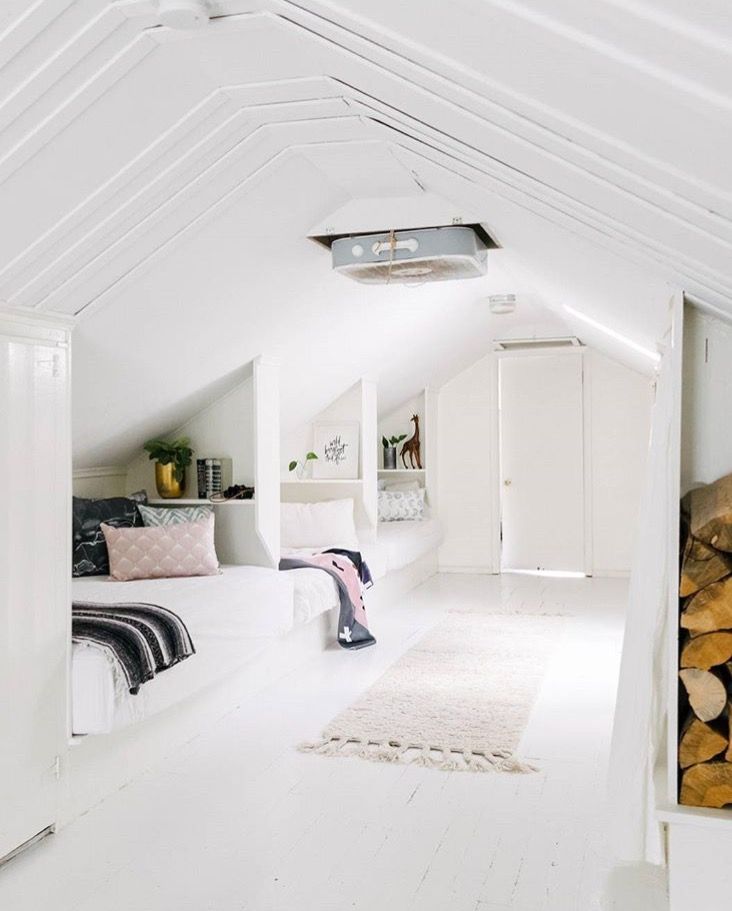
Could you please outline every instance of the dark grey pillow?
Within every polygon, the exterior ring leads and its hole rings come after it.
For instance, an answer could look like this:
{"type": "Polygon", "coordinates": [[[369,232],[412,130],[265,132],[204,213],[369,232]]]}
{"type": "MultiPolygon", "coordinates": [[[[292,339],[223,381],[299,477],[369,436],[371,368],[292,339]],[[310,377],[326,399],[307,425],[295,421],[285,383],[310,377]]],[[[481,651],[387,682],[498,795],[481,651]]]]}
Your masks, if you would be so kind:
{"type": "Polygon", "coordinates": [[[102,523],[117,527],[131,527],[144,525],[136,505],[148,503],[146,491],[139,491],[127,497],[121,497],[98,499],[73,498],[72,547],[72,576],[103,575],[109,574],[109,563],[107,547],[101,527],[102,523]]]}

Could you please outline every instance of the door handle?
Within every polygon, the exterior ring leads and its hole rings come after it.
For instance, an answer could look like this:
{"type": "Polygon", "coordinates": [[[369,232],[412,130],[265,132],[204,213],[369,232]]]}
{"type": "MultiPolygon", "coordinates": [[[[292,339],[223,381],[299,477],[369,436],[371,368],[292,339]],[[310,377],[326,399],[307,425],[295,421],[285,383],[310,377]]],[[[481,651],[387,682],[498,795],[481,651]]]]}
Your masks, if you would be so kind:
{"type": "Polygon", "coordinates": [[[505,484],[503,485],[507,487],[511,486],[512,482],[511,479],[505,479],[503,483],[505,484]]]}

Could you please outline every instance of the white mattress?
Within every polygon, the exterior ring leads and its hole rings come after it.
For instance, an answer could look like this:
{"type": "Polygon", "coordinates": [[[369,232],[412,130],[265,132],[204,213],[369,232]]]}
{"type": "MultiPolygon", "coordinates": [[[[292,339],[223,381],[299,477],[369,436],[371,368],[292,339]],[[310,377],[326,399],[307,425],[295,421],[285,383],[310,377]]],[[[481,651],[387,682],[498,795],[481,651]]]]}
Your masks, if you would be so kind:
{"type": "Polygon", "coordinates": [[[136,696],[129,695],[121,670],[112,655],[102,647],[90,644],[74,644],[72,655],[72,729],[75,734],[108,732],[154,714],[190,696],[246,663],[266,648],[273,638],[288,632],[294,624],[294,580],[289,574],[252,566],[228,566],[217,576],[123,582],[117,582],[104,577],[83,577],[72,580],[72,599],[107,603],[140,601],[160,604],[176,612],[186,624],[196,647],[196,654],[145,684],[136,696]]]}
{"type": "Polygon", "coordinates": [[[329,610],[340,608],[340,602],[337,584],[331,576],[319,569],[303,568],[287,571],[286,575],[292,576],[294,584],[294,624],[306,623],[329,610]]]}
{"type": "Polygon", "coordinates": [[[391,572],[402,568],[414,562],[440,545],[443,538],[442,524],[436,518],[427,518],[420,521],[379,522],[376,545],[382,549],[386,561],[387,571],[391,572]]]}
{"type": "MultiPolygon", "coordinates": [[[[385,576],[387,571],[387,550],[376,541],[360,541],[358,547],[363,559],[367,564],[373,580],[375,581],[385,576]]],[[[315,548],[282,548],[281,557],[306,557],[322,552],[323,549],[319,547],[315,548]]]]}

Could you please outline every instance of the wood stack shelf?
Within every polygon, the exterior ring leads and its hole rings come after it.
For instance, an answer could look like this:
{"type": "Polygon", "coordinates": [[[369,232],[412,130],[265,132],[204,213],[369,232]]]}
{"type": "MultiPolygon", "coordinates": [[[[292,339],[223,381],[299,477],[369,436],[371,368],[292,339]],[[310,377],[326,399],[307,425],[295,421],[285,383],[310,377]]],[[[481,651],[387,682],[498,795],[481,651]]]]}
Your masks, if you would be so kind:
{"type": "Polygon", "coordinates": [[[720,808],[732,804],[732,742],[730,726],[732,714],[732,474],[713,483],[691,491],[682,501],[679,631],[678,766],[680,779],[679,802],[682,806],[720,808]]]}

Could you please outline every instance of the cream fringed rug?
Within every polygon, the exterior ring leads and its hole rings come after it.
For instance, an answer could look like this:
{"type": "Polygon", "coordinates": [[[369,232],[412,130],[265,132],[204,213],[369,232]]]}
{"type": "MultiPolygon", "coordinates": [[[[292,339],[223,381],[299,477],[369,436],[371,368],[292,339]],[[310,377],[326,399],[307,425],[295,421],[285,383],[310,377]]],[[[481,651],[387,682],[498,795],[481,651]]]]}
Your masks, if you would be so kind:
{"type": "Polygon", "coordinates": [[[410,649],[362,696],[328,725],[320,742],[302,744],[300,749],[330,756],[355,756],[373,761],[410,763],[447,770],[519,772],[534,771],[534,767],[518,759],[515,754],[552,652],[563,632],[563,618],[531,615],[484,615],[451,613],[410,649]]]}

